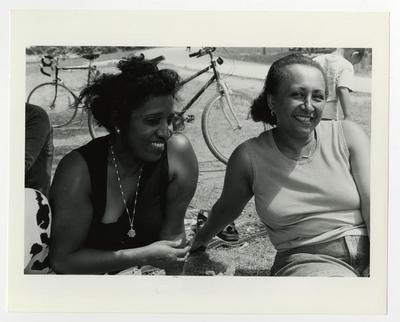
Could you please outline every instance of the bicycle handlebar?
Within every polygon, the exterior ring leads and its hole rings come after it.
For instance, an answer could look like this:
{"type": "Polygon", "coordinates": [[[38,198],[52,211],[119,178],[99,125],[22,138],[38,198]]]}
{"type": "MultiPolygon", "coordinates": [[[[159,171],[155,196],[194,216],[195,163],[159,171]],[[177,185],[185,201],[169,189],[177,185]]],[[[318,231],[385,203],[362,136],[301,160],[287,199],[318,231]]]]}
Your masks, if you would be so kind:
{"type": "Polygon", "coordinates": [[[162,61],[166,59],[165,58],[163,55],[159,55],[161,56],[158,56],[154,58],[150,59],[151,62],[156,65],[162,61]]]}
{"type": "Polygon", "coordinates": [[[189,54],[189,57],[194,57],[198,55],[199,53],[200,52],[197,52],[189,54]]]}
{"type": "Polygon", "coordinates": [[[40,70],[41,73],[49,77],[51,77],[51,74],[48,73],[43,70],[45,66],[46,68],[48,66],[46,66],[41,65],[40,70]]]}
{"type": "Polygon", "coordinates": [[[216,49],[216,47],[204,47],[194,53],[189,54],[189,57],[196,57],[198,58],[205,55],[215,51],[216,49]]]}
{"type": "Polygon", "coordinates": [[[46,55],[41,58],[40,72],[45,75],[49,77],[52,75],[44,71],[44,68],[50,67],[53,71],[53,68],[54,56],[48,55],[46,55]]]}
{"type": "Polygon", "coordinates": [[[46,55],[41,58],[41,62],[43,67],[50,67],[53,63],[54,57],[50,55],[46,55]],[[45,60],[47,59],[48,61],[45,60]]]}

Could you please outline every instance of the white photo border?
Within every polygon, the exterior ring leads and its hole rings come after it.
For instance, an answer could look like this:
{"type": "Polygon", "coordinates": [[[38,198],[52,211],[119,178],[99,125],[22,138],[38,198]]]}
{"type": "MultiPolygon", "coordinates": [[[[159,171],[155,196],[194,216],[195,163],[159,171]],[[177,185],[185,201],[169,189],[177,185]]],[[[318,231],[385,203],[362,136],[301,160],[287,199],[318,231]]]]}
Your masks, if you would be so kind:
{"type": "Polygon", "coordinates": [[[10,132],[10,193],[8,280],[8,310],[20,312],[126,312],[149,313],[249,313],[294,314],[385,314],[387,306],[387,221],[388,199],[388,139],[389,101],[389,18],[387,13],[301,12],[245,12],[139,11],[13,11],[11,17],[11,65],[10,132]],[[371,278],[348,278],[199,277],[131,276],[35,276],[23,274],[23,161],[24,131],[18,124],[24,124],[25,74],[25,48],[30,45],[187,46],[189,41],[191,46],[216,45],[220,46],[269,47],[359,47],[372,48],[373,53],[371,119],[371,278]],[[351,28],[355,25],[364,27],[351,28]]]}

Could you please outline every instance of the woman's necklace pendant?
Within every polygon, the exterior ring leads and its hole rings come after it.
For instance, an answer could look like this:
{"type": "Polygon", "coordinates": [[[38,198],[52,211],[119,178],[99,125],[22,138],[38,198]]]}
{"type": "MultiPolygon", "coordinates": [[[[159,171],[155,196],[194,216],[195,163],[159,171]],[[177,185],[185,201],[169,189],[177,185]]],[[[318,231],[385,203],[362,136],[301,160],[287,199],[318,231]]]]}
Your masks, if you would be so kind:
{"type": "Polygon", "coordinates": [[[139,186],[142,172],[143,170],[143,166],[140,167],[136,188],[132,214],[130,214],[124,194],[120,176],[119,177],[119,172],[113,147],[111,144],[110,148],[113,162],[121,195],[129,221],[130,227],[129,232],[128,230],[127,235],[129,238],[133,238],[136,236],[136,232],[133,228],[133,225],[136,208],[136,204],[138,199],[139,186]]]}
{"type": "Polygon", "coordinates": [[[129,236],[127,237],[134,238],[136,235],[136,231],[131,227],[127,234],[129,236]]]}

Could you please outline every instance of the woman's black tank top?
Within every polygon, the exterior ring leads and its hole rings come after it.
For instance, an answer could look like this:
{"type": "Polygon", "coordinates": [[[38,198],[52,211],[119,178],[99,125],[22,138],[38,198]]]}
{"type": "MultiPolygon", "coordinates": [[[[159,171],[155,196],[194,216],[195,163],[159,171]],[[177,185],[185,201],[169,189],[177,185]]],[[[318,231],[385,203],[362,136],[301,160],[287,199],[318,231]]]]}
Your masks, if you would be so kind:
{"type": "Polygon", "coordinates": [[[101,222],[105,211],[107,192],[107,160],[109,136],[94,139],[94,140],[83,146],[77,149],[86,162],[89,170],[91,185],[91,200],[93,207],[93,217],[90,229],[84,247],[107,250],[114,250],[141,247],[159,240],[166,208],[166,194],[168,183],[168,165],[167,150],[164,151],[160,159],[156,162],[148,162],[144,164],[140,180],[133,226],[137,235],[133,238],[128,237],[127,233],[130,228],[129,220],[126,212],[122,213],[117,222],[113,223],[105,224],[101,222]]]}

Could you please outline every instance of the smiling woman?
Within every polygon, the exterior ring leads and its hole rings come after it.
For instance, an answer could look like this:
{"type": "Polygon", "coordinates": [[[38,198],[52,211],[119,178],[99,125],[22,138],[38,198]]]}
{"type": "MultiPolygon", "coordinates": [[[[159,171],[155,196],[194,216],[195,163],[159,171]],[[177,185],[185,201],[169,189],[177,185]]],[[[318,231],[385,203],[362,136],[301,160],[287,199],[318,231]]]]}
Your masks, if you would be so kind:
{"type": "Polygon", "coordinates": [[[244,142],[233,153],[228,163],[222,195],[213,207],[207,222],[199,232],[192,244],[192,252],[206,245],[209,239],[240,214],[247,202],[254,196],[257,213],[266,226],[270,239],[277,251],[271,274],[278,276],[369,276],[369,139],[357,124],[347,121],[320,121],[328,92],[326,78],[321,66],[309,58],[300,54],[291,54],[273,63],[268,73],[263,91],[253,104],[251,112],[254,120],[272,124],[274,128],[264,132],[257,137],[244,142]]]}
{"type": "Polygon", "coordinates": [[[104,74],[82,91],[81,98],[90,108],[99,125],[105,127],[110,134],[96,139],[66,155],[59,164],[54,177],[50,193],[50,203],[54,217],[51,230],[50,264],[56,273],[71,274],[91,274],[116,273],[134,266],[150,265],[166,269],[166,273],[179,274],[187,251],[184,224],[185,211],[195,191],[198,174],[197,161],[189,141],[181,134],[172,134],[171,123],[173,115],[175,95],[179,88],[179,77],[173,70],[159,70],[156,64],[141,57],[132,57],[120,61],[118,74],[104,74]]]}

